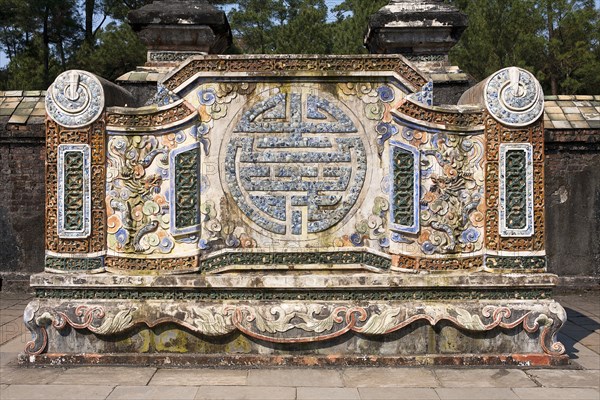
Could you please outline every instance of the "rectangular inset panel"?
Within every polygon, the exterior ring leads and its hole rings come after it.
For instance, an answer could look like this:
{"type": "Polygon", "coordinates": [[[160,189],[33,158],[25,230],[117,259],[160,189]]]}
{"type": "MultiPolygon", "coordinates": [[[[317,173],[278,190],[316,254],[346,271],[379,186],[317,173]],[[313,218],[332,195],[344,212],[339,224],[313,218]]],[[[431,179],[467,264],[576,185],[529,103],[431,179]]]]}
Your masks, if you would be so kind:
{"type": "Polygon", "coordinates": [[[500,194],[499,225],[500,235],[506,237],[530,237],[534,234],[533,213],[533,172],[532,145],[524,142],[523,144],[501,144],[500,149],[500,194]]]}
{"type": "Polygon", "coordinates": [[[390,160],[391,158],[391,171],[393,182],[391,197],[391,207],[390,212],[391,228],[396,231],[412,233],[416,233],[419,229],[419,151],[415,148],[396,141],[390,141],[391,149],[390,160]]]}
{"type": "Polygon", "coordinates": [[[194,144],[172,151],[170,155],[171,189],[171,202],[170,206],[171,214],[170,218],[171,222],[171,231],[173,235],[180,235],[197,232],[200,228],[200,161],[199,142],[194,144]]]}
{"type": "Polygon", "coordinates": [[[57,191],[58,209],[58,221],[57,228],[59,238],[88,238],[91,230],[91,208],[90,175],[90,146],[85,144],[64,144],[58,146],[58,187],[57,191]]]}

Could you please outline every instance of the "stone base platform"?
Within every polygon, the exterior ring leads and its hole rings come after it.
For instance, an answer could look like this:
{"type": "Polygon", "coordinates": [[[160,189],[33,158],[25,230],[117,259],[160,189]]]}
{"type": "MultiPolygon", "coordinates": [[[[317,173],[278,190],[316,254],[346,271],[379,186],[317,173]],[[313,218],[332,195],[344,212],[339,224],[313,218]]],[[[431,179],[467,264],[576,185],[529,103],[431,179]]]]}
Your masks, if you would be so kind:
{"type": "Polygon", "coordinates": [[[44,274],[34,276],[31,283],[37,298],[26,307],[23,320],[34,336],[21,360],[26,363],[51,364],[142,363],[152,365],[304,365],[563,365],[568,362],[562,344],[556,341],[556,334],[566,320],[565,309],[550,297],[557,278],[549,274],[382,274],[367,273],[345,274],[240,274],[157,276],[85,275],[44,274]]]}
{"type": "Polygon", "coordinates": [[[134,365],[138,367],[187,368],[203,367],[208,368],[241,368],[282,367],[414,367],[436,366],[459,367],[495,366],[519,368],[520,367],[564,367],[570,365],[568,355],[555,356],[535,354],[515,354],[487,355],[467,354],[445,355],[401,356],[350,356],[346,355],[332,356],[297,356],[285,355],[275,356],[271,355],[207,354],[184,354],[172,353],[164,354],[160,353],[148,354],[133,353],[115,354],[66,354],[54,353],[31,356],[22,354],[18,357],[19,364],[39,367],[48,366],[134,365]]]}

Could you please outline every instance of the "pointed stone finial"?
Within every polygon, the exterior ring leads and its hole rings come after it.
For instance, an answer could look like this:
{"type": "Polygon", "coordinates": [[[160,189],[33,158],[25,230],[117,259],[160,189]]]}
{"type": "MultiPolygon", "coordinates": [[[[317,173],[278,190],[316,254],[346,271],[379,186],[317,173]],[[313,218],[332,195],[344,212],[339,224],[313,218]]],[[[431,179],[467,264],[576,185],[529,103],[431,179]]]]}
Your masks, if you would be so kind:
{"type": "Polygon", "coordinates": [[[391,0],[388,4],[371,16],[369,20],[368,31],[365,38],[365,44],[371,54],[401,54],[413,60],[429,60],[446,61],[449,50],[457,43],[467,26],[467,18],[465,14],[440,0],[391,0]]]}
{"type": "Polygon", "coordinates": [[[184,60],[191,55],[202,54],[221,54],[232,44],[232,36],[230,27],[224,12],[211,5],[205,0],[157,0],[136,10],[131,11],[128,15],[129,22],[133,29],[148,48],[148,62],[175,62],[184,60]]]}

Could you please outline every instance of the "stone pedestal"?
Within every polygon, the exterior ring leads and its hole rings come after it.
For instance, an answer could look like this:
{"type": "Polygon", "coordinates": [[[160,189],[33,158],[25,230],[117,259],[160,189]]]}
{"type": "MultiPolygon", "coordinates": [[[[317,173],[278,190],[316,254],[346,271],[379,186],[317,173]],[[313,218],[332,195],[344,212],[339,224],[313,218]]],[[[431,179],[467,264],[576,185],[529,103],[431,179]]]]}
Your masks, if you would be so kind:
{"type": "Polygon", "coordinates": [[[556,332],[566,320],[565,310],[551,298],[551,290],[557,279],[550,275],[518,275],[458,274],[421,276],[392,274],[268,275],[254,273],[204,276],[187,275],[166,277],[103,275],[38,275],[32,281],[37,299],[25,310],[25,322],[34,334],[34,341],[28,344],[29,357],[25,361],[46,364],[129,363],[156,365],[369,365],[561,365],[569,360],[560,354],[565,350],[556,340],[556,332]]]}
{"type": "Polygon", "coordinates": [[[370,17],[365,41],[365,45],[371,54],[401,54],[422,71],[429,74],[436,89],[435,94],[435,104],[455,104],[462,93],[475,83],[473,79],[461,71],[455,66],[451,66],[448,55],[452,47],[457,43],[467,26],[467,17],[456,8],[440,0],[391,0],[388,4],[370,17]]]}
{"type": "Polygon", "coordinates": [[[138,34],[143,43],[148,47],[148,64],[155,64],[181,62],[193,55],[206,54],[220,54],[224,52],[231,46],[232,40],[231,30],[224,12],[217,9],[205,0],[159,0],[133,11],[128,14],[129,23],[138,34]]]}

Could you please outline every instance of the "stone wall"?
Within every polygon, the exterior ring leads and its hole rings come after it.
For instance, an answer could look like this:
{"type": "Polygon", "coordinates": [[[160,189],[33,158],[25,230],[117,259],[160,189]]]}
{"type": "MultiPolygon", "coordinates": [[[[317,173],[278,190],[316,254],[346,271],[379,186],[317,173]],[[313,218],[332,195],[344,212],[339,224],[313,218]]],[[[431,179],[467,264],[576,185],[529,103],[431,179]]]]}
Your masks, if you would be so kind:
{"type": "Polygon", "coordinates": [[[2,290],[8,289],[12,281],[26,280],[29,273],[42,271],[44,259],[44,173],[45,151],[44,142],[45,132],[43,124],[24,125],[0,124],[0,161],[2,165],[0,172],[1,181],[0,188],[0,245],[0,272],[2,279],[2,290]]]}
{"type": "Polygon", "coordinates": [[[546,159],[545,163],[546,183],[546,244],[550,271],[564,276],[577,275],[585,275],[600,276],[600,130],[546,130],[546,159]]]}

